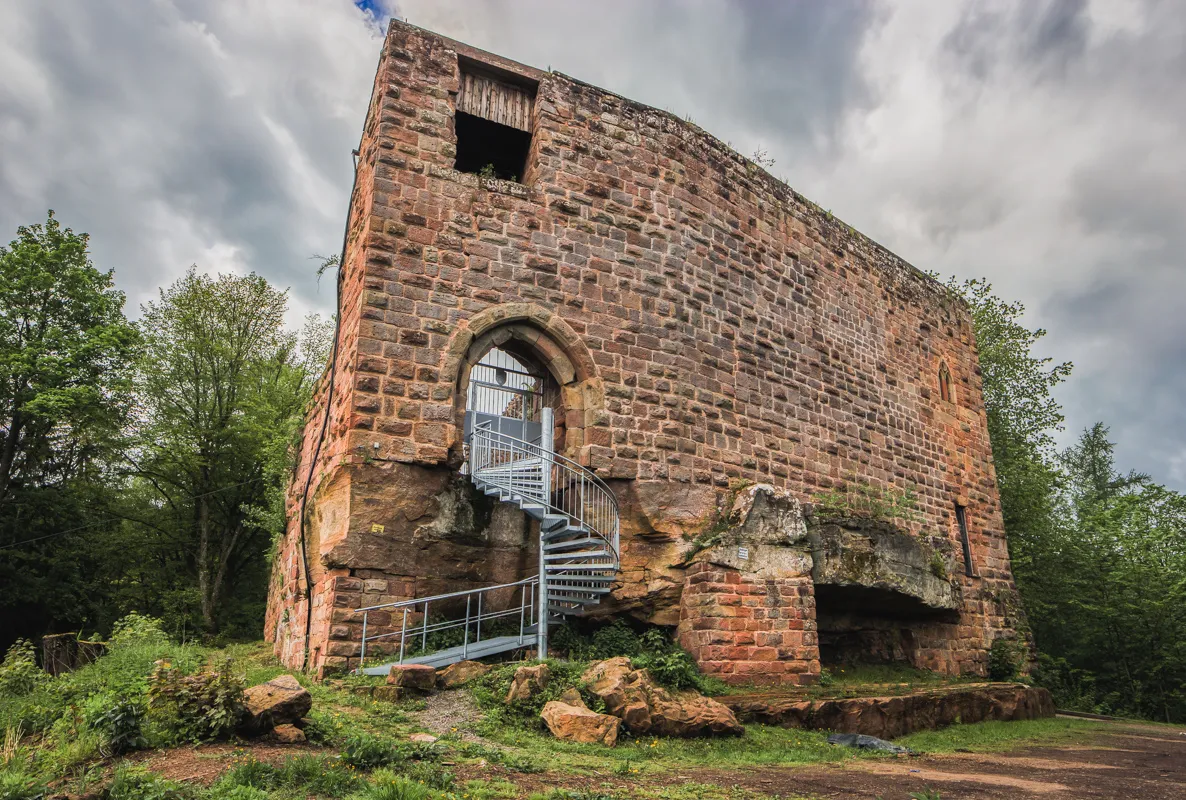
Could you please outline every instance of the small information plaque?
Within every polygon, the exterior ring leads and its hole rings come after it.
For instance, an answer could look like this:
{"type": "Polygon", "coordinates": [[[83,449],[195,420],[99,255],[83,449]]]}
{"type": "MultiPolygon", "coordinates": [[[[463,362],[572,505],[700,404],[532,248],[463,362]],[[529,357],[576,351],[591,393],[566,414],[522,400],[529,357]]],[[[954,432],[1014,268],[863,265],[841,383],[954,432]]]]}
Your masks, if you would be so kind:
{"type": "Polygon", "coordinates": [[[748,547],[738,547],[738,558],[742,560],[749,560],[749,551],[748,547]]]}
{"type": "Polygon", "coordinates": [[[371,532],[376,533],[383,533],[384,529],[384,526],[380,524],[375,523],[371,525],[371,532]]]}

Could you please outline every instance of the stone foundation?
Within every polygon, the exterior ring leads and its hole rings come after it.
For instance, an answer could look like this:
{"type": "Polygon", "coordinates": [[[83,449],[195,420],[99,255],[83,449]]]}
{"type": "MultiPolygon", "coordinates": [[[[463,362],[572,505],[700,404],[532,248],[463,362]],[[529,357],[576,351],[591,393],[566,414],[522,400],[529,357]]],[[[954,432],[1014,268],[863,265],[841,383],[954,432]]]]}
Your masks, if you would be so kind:
{"type": "Polygon", "coordinates": [[[899,696],[806,700],[802,698],[771,695],[733,695],[717,698],[735,713],[740,721],[793,728],[822,729],[836,732],[862,734],[890,739],[918,731],[936,729],[959,723],[1026,720],[1055,716],[1055,707],[1049,691],[1043,688],[1012,684],[989,684],[918,692],[899,696]]]}

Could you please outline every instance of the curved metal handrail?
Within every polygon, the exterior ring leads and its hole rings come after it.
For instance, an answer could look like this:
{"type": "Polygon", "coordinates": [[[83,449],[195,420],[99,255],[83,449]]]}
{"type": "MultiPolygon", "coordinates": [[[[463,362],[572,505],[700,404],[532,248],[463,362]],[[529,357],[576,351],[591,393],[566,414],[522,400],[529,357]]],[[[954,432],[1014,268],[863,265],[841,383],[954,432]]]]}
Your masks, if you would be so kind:
{"type": "Polygon", "coordinates": [[[605,482],[581,465],[534,443],[480,426],[470,432],[468,465],[470,474],[486,483],[536,502],[579,523],[610,546],[616,564],[619,559],[619,508],[616,498],[605,482]],[[517,468],[517,462],[540,459],[540,474],[537,479],[531,472],[533,467],[517,468]],[[550,465],[545,476],[544,464],[550,465]]]}

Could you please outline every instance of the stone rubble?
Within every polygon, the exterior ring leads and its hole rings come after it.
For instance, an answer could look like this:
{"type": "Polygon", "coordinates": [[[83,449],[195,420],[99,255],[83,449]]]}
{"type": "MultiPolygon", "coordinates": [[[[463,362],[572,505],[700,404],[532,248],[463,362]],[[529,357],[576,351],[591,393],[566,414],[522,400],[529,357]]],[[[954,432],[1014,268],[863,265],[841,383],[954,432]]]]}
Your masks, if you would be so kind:
{"type": "Polygon", "coordinates": [[[512,684],[504,701],[507,705],[527,701],[547,688],[551,675],[550,670],[546,664],[539,664],[534,666],[524,666],[517,669],[512,680],[512,684]]]}
{"type": "Polygon", "coordinates": [[[739,735],[745,732],[732,711],[720,702],[691,691],[673,692],[657,686],[647,671],[634,669],[629,658],[619,657],[596,663],[583,674],[582,681],[592,693],[604,702],[609,713],[621,719],[630,733],[682,737],[692,737],[712,735],[739,735]]]}

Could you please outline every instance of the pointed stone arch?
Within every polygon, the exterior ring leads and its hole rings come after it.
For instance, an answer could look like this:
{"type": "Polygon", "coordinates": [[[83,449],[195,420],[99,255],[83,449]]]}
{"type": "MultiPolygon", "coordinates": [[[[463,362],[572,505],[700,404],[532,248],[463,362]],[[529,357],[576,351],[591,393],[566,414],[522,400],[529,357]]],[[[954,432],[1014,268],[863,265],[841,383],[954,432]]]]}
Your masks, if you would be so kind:
{"type": "Polygon", "coordinates": [[[603,384],[592,355],[578,333],[554,312],[533,303],[511,303],[488,308],[463,323],[454,333],[450,341],[441,375],[442,382],[451,383],[454,388],[455,449],[460,449],[470,369],[492,346],[517,351],[548,370],[558,387],[563,415],[563,453],[583,463],[582,453],[595,437],[588,436],[588,428],[607,426],[603,384]]]}

